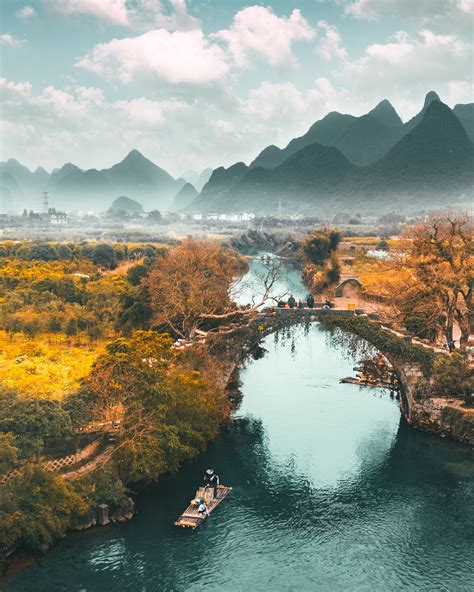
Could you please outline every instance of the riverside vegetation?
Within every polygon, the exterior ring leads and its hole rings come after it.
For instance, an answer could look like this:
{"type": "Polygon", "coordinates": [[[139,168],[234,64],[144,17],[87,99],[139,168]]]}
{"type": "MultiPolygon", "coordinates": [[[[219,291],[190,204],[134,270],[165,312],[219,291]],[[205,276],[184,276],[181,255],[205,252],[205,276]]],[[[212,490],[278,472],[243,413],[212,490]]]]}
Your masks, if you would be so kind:
{"type": "MultiPolygon", "coordinates": [[[[211,242],[187,240],[177,246],[108,244],[0,243],[1,353],[6,371],[0,378],[0,472],[5,475],[15,466],[21,470],[3,486],[0,507],[0,546],[3,556],[15,548],[44,549],[65,532],[79,524],[98,503],[108,503],[113,512],[125,504],[129,494],[124,482],[153,481],[198,455],[217,434],[230,413],[230,404],[218,375],[222,369],[203,343],[190,347],[174,347],[175,339],[191,339],[197,332],[215,329],[222,323],[242,318],[257,307],[238,308],[232,300],[236,276],[245,271],[245,263],[233,249],[211,242]],[[107,433],[106,426],[113,426],[113,452],[96,471],[67,479],[47,472],[38,460],[69,453],[89,442],[91,425],[107,433]]],[[[447,337],[456,320],[464,333],[459,351],[435,360],[430,351],[394,338],[382,348],[391,347],[421,363],[434,395],[464,399],[465,405],[471,405],[473,375],[466,352],[466,335],[463,323],[470,310],[469,267],[472,263],[472,231],[468,220],[460,217],[431,220],[408,230],[393,258],[374,263],[361,253],[355,263],[362,279],[372,273],[371,290],[393,292],[393,282],[411,281],[403,301],[399,284],[388,306],[399,322],[418,336],[447,337]],[[407,308],[409,298],[423,287],[426,307],[407,308]],[[437,282],[426,283],[431,268],[437,282]],[[397,264],[407,270],[405,275],[396,274],[397,264]],[[375,282],[371,265],[376,266],[379,280],[375,282]]],[[[346,241],[337,230],[319,229],[301,243],[290,246],[314,290],[329,290],[339,278],[340,254],[346,241]]],[[[278,271],[270,267],[263,281],[263,302],[270,296],[278,271]]],[[[356,330],[371,330],[370,341],[382,337],[371,324],[356,330]]],[[[347,319],[346,331],[354,332],[351,322],[362,323],[363,319],[347,319]]],[[[394,251],[393,240],[383,245],[394,251]]]]}
{"type": "Polygon", "coordinates": [[[128,494],[122,480],[156,480],[161,473],[174,470],[203,450],[229,414],[229,403],[224,391],[215,381],[216,364],[211,365],[205,348],[180,349],[173,346],[183,320],[180,308],[186,297],[202,296],[199,302],[190,301],[191,309],[210,316],[228,313],[233,307],[228,294],[241,258],[233,251],[212,243],[186,242],[170,253],[161,245],[56,244],[12,243],[0,244],[2,274],[0,284],[2,309],[0,343],[3,371],[0,394],[0,469],[3,476],[16,466],[21,471],[1,486],[0,517],[0,547],[3,557],[16,548],[44,549],[67,530],[74,527],[96,503],[108,503],[113,511],[126,501],[128,494]],[[114,453],[96,472],[66,480],[59,474],[48,473],[39,462],[42,458],[71,453],[88,442],[88,425],[116,423],[114,453]],[[193,286],[183,284],[180,296],[175,285],[160,284],[160,268],[168,265],[172,257],[186,277],[189,264],[194,266],[193,286]],[[158,328],[154,320],[164,301],[176,302],[175,310],[168,308],[158,328]],[[214,290],[213,273],[220,273],[220,291],[214,290]],[[187,260],[180,259],[180,249],[188,254],[187,260]]]}

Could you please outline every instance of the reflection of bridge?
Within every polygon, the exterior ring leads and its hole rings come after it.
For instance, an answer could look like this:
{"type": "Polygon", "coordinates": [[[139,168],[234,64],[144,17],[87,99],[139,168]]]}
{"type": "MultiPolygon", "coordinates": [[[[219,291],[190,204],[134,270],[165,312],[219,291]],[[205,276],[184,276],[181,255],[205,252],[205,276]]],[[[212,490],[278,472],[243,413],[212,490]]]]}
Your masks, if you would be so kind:
{"type": "MultiPolygon", "coordinates": [[[[400,404],[403,415],[410,425],[466,441],[474,444],[474,411],[463,409],[461,400],[452,400],[444,398],[434,398],[426,395],[427,383],[421,364],[415,361],[408,360],[402,354],[403,349],[412,344],[419,348],[424,347],[437,355],[442,355],[436,349],[414,341],[410,337],[398,336],[395,332],[364,315],[368,324],[376,324],[382,339],[373,339],[362,331],[358,334],[356,325],[348,330],[369,342],[384,355],[394,368],[400,383],[401,391],[400,404]],[[398,355],[383,347],[384,338],[399,340],[400,346],[398,355]]],[[[351,310],[316,308],[287,308],[269,307],[227,327],[222,327],[220,332],[213,335],[209,334],[207,340],[212,352],[214,342],[216,355],[226,357],[236,363],[236,357],[245,356],[262,339],[276,332],[298,325],[321,321],[326,317],[335,320],[354,316],[364,314],[361,310],[351,310]]]]}

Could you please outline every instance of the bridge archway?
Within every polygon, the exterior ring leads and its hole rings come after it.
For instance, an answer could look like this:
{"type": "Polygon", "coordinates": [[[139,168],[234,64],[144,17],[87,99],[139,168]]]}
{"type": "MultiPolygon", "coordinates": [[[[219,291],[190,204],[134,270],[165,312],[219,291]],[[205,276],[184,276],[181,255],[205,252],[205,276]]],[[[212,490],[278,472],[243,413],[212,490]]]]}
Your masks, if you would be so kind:
{"type": "MultiPolygon", "coordinates": [[[[310,309],[285,309],[271,308],[262,311],[251,320],[244,331],[237,339],[240,343],[244,354],[262,339],[280,330],[288,329],[293,326],[317,322],[326,316],[353,316],[353,312],[344,310],[310,309]]],[[[390,362],[399,380],[400,386],[400,407],[403,414],[408,423],[412,423],[413,411],[416,405],[416,393],[419,381],[423,374],[420,367],[415,364],[409,364],[388,352],[384,351],[364,335],[360,335],[355,331],[350,332],[368,342],[390,362]]],[[[234,342],[234,346],[238,344],[234,342]]]]}
{"type": "Polygon", "coordinates": [[[359,280],[357,278],[349,277],[351,278],[347,278],[338,284],[335,290],[335,297],[342,297],[344,292],[344,288],[349,285],[350,285],[359,290],[363,287],[359,280]]]}

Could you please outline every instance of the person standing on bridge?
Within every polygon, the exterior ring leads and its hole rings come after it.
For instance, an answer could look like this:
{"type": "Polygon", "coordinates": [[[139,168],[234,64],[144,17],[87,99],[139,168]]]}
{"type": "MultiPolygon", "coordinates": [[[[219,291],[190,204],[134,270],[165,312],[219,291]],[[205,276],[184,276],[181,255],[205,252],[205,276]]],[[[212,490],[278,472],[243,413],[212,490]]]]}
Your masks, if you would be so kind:
{"type": "Polygon", "coordinates": [[[308,308],[314,308],[314,298],[311,293],[307,297],[306,301],[308,306],[308,308]]]}
{"type": "Polygon", "coordinates": [[[294,308],[296,303],[296,301],[292,294],[288,299],[288,304],[290,308],[294,308]]]}

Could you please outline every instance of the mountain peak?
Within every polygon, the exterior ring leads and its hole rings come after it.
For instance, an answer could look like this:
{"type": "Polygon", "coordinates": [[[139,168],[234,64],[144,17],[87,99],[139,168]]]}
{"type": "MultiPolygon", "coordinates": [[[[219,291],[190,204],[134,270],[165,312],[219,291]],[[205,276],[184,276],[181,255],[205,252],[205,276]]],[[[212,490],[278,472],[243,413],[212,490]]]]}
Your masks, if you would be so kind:
{"type": "Polygon", "coordinates": [[[376,105],[369,113],[369,114],[381,123],[390,127],[399,127],[403,124],[399,116],[394,108],[390,102],[386,98],[376,105]]]}
{"type": "Polygon", "coordinates": [[[424,108],[426,108],[432,101],[436,101],[441,102],[441,100],[438,94],[434,91],[430,91],[426,94],[424,102],[424,108]]]}
{"type": "Polygon", "coordinates": [[[131,161],[142,160],[147,160],[141,152],[136,149],[132,149],[123,160],[122,162],[124,161],[128,161],[133,160],[131,161]]]}

